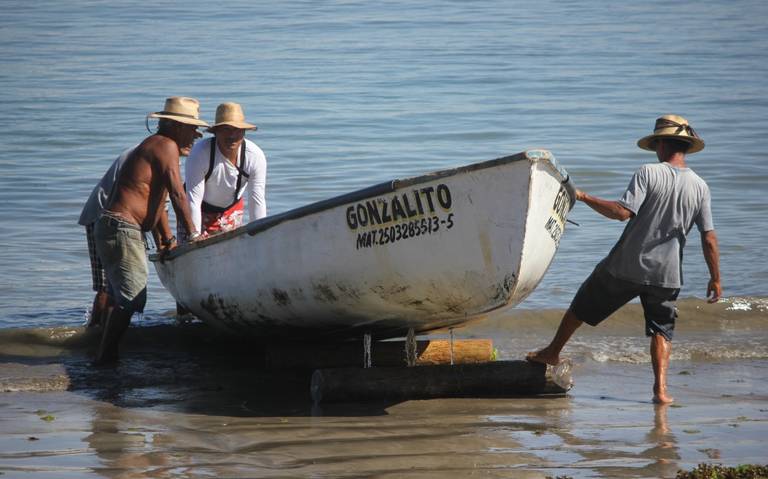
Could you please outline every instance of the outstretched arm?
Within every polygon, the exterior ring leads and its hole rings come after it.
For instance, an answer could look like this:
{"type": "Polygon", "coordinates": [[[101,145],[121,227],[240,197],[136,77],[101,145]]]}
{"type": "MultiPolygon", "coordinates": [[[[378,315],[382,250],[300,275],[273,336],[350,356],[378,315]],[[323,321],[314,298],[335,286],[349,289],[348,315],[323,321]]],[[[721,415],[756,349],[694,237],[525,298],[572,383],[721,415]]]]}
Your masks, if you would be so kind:
{"type": "Polygon", "coordinates": [[[175,237],[172,232],[169,223],[167,207],[163,207],[161,211],[159,220],[152,232],[161,264],[169,251],[177,246],[175,237]]]}
{"type": "Polygon", "coordinates": [[[161,249],[165,243],[172,239],[174,235],[171,230],[168,215],[167,208],[163,207],[160,212],[160,216],[157,224],[155,228],[153,228],[152,233],[157,249],[161,249]]]}
{"type": "Polygon", "coordinates": [[[710,230],[702,233],[701,238],[703,253],[706,262],[710,273],[710,279],[707,288],[707,297],[709,303],[714,303],[722,296],[722,289],[720,281],[719,258],[719,250],[718,241],[714,230],[710,230]]]}
{"type": "Polygon", "coordinates": [[[632,212],[617,201],[612,201],[599,198],[589,195],[578,189],[576,191],[576,199],[583,202],[600,214],[610,219],[615,219],[621,221],[625,221],[633,216],[632,212]]]}

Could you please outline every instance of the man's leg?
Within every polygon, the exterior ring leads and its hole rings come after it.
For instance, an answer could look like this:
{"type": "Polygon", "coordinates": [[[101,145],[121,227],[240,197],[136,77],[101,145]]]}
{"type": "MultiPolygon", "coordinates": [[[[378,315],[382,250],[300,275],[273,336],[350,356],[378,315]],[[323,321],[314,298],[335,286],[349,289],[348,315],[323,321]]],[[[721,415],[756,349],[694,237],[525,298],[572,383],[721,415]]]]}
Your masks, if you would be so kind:
{"type": "Polygon", "coordinates": [[[117,361],[119,343],[130,323],[134,311],[143,311],[146,302],[147,272],[144,237],[139,227],[115,217],[111,217],[105,213],[96,225],[95,232],[97,251],[106,271],[110,288],[111,311],[104,326],[101,341],[93,365],[103,365],[117,361]]]}
{"type": "Polygon", "coordinates": [[[548,346],[538,351],[528,353],[526,359],[533,362],[537,362],[552,365],[556,365],[560,362],[559,355],[565,345],[574,333],[583,323],[569,308],[563,317],[554,337],[548,346]]]}
{"type": "Polygon", "coordinates": [[[104,291],[97,291],[95,295],[89,320],[86,326],[88,328],[99,326],[106,323],[109,313],[109,304],[110,302],[108,294],[104,291]]]}
{"type": "Polygon", "coordinates": [[[96,250],[94,231],[94,223],[86,226],[86,234],[92,277],[93,288],[96,293],[93,302],[89,319],[86,327],[89,328],[100,326],[106,323],[109,313],[110,299],[107,291],[108,283],[105,270],[96,250]]]}
{"type": "Polygon", "coordinates": [[[673,288],[663,288],[648,286],[641,296],[641,301],[644,309],[646,335],[651,337],[650,352],[654,377],[653,396],[653,402],[659,404],[667,404],[675,401],[667,392],[667,371],[669,366],[672,347],[671,341],[673,337],[677,315],[677,309],[674,303],[679,293],[679,289],[673,288]]]}
{"type": "Polygon", "coordinates": [[[659,404],[665,404],[672,403],[675,399],[667,394],[667,371],[669,364],[672,346],[671,342],[666,339],[661,333],[654,333],[651,338],[650,351],[654,376],[653,397],[653,402],[659,404]]]}
{"type": "Polygon", "coordinates": [[[133,310],[125,309],[114,307],[105,324],[99,349],[93,364],[96,365],[104,365],[116,362],[118,359],[118,347],[120,340],[129,326],[131,318],[133,314],[133,310]]]}

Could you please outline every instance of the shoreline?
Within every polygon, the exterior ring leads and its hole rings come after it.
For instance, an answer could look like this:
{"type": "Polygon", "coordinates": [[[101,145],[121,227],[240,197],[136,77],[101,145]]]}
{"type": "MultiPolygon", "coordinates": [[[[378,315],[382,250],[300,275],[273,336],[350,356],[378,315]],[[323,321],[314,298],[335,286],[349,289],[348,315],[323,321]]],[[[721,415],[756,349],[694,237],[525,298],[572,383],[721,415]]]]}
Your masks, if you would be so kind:
{"type": "Polygon", "coordinates": [[[0,364],[0,376],[7,381],[12,372],[27,381],[67,375],[69,383],[51,381],[48,392],[21,391],[0,393],[0,472],[47,478],[54,467],[64,477],[174,476],[174,471],[203,475],[266,477],[326,476],[339,477],[440,477],[478,473],[493,477],[584,477],[674,477],[678,470],[691,470],[699,463],[734,465],[764,462],[764,444],[768,437],[768,360],[672,361],[668,385],[677,402],[666,407],[651,404],[651,365],[580,360],[574,365],[574,388],[563,398],[446,399],[314,405],[309,401],[308,378],[285,372],[281,378],[253,371],[246,353],[145,348],[128,351],[117,368],[93,370],[83,354],[31,359],[22,364],[6,356],[0,364]]]}

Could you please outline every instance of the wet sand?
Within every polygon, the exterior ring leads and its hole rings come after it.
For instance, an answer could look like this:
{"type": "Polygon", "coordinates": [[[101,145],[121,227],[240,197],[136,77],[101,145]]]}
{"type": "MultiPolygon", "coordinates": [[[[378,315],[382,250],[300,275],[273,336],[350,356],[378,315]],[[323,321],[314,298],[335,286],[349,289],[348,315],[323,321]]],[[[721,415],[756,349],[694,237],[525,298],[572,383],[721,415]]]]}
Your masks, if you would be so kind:
{"type": "Polygon", "coordinates": [[[575,362],[574,389],[564,398],[448,399],[358,404],[313,405],[308,398],[308,374],[255,372],[253,352],[198,343],[194,348],[160,347],[161,337],[156,345],[129,343],[117,369],[91,369],[86,350],[57,354],[4,354],[0,360],[0,435],[0,470],[4,477],[56,478],[111,477],[539,477],[566,475],[577,477],[673,477],[678,469],[689,469],[704,461],[729,465],[766,462],[765,443],[768,438],[768,360],[672,361],[669,386],[677,401],[672,406],[654,406],[650,401],[651,365],[583,360],[575,362]]]}

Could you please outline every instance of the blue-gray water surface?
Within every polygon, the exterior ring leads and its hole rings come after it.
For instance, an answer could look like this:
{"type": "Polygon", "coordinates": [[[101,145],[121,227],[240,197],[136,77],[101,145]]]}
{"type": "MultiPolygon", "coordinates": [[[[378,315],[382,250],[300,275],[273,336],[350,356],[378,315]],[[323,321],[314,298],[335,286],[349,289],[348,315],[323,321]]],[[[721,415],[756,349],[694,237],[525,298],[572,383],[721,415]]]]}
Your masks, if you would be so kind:
{"type": "MultiPolygon", "coordinates": [[[[228,2],[221,5],[201,2],[13,1],[3,1],[0,30],[0,328],[81,323],[92,296],[84,231],[76,221],[87,194],[120,151],[146,137],[145,114],[162,109],[163,99],[176,94],[199,98],[204,119],[211,121],[218,102],[238,101],[259,130],[248,136],[263,148],[268,158],[268,208],[270,215],[386,180],[495,158],[538,146],[552,150],[579,188],[613,200],[621,194],[636,166],[656,158],[636,146],[637,139],[651,132],[655,118],[668,112],[686,116],[708,144],[704,151],[690,157],[689,164],[710,183],[726,296],[767,296],[766,193],[765,143],[768,130],[768,3],[761,0],[694,2],[632,2],[539,0],[535,2],[393,1],[228,2]]],[[[569,216],[581,226],[569,226],[550,271],[522,308],[562,308],[621,232],[622,224],[601,217],[580,203],[569,216]]],[[[695,229],[686,248],[684,297],[704,297],[708,277],[695,229]]],[[[159,316],[172,309],[173,301],[152,274],[147,316],[159,316]]]]}

